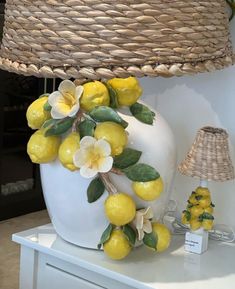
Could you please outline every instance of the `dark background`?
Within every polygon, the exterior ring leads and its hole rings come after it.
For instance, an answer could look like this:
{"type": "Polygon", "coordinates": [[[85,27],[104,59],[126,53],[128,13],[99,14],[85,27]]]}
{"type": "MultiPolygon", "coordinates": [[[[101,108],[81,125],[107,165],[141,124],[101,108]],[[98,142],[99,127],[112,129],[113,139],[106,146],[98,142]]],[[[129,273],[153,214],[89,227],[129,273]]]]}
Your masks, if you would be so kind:
{"type": "MultiPolygon", "coordinates": [[[[43,92],[43,79],[39,79],[34,77],[26,77],[0,70],[0,220],[2,220],[45,208],[41,187],[39,172],[39,167],[32,164],[26,152],[26,147],[29,137],[33,132],[28,128],[25,115],[28,105],[43,92]]],[[[4,1],[0,1],[0,37],[1,39],[4,19],[4,1]]]]}

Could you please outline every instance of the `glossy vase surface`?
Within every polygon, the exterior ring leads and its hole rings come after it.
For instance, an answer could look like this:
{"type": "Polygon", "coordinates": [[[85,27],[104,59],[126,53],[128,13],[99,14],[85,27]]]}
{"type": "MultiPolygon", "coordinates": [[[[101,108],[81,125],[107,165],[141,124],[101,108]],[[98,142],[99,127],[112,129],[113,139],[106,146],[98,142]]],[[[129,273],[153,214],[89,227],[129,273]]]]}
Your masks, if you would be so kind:
{"type": "MultiPolygon", "coordinates": [[[[71,172],[63,167],[58,160],[52,163],[40,165],[41,177],[44,196],[50,217],[56,231],[62,238],[74,244],[88,248],[96,248],[102,234],[108,223],[104,211],[104,202],[108,195],[106,191],[98,201],[91,204],[87,202],[87,188],[91,180],[81,177],[79,171],[71,172]]],[[[159,172],[164,182],[164,191],[157,200],[150,202],[143,201],[134,194],[131,187],[131,181],[124,176],[120,176],[110,173],[110,178],[119,191],[130,194],[134,199],[137,205],[137,209],[150,206],[153,208],[155,219],[159,219],[162,215],[169,199],[171,186],[175,170],[176,156],[176,151],[174,138],[170,127],[160,114],[156,112],[155,120],[153,125],[147,125],[132,117],[126,109],[119,113],[123,119],[129,123],[127,128],[129,141],[128,147],[142,151],[140,162],[148,164],[156,168],[159,172]]]]}

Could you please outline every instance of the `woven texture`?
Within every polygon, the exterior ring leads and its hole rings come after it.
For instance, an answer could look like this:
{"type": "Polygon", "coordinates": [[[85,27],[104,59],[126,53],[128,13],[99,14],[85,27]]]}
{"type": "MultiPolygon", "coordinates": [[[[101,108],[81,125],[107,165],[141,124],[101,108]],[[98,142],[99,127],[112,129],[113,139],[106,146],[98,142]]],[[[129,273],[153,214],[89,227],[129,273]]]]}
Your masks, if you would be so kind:
{"type": "Polygon", "coordinates": [[[228,140],[228,135],[226,131],[222,129],[210,127],[204,127],[198,131],[196,138],[185,160],[179,165],[179,170],[182,174],[193,177],[197,177],[204,180],[225,181],[230,180],[235,178],[233,165],[230,158],[228,140]]]}
{"type": "Polygon", "coordinates": [[[34,75],[40,77],[81,78],[98,79],[102,78],[125,77],[132,75],[139,77],[146,76],[160,76],[169,77],[221,69],[233,63],[233,56],[228,25],[228,17],[225,0],[122,0],[66,0],[62,1],[50,0],[45,1],[31,0],[6,0],[4,36],[1,49],[0,68],[26,75],[34,75]]]}

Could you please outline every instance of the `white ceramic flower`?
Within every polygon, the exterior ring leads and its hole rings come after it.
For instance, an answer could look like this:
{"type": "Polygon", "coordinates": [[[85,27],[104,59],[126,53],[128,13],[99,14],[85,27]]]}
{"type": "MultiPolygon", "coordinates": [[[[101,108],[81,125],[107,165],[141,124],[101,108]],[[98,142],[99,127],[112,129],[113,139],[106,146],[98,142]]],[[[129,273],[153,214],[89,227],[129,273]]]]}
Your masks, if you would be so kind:
{"type": "Polygon", "coordinates": [[[61,119],[67,117],[67,116],[72,117],[77,113],[80,107],[79,100],[83,92],[83,86],[75,86],[75,85],[72,81],[68,80],[63,80],[60,84],[58,88],[58,91],[55,91],[49,95],[48,101],[52,108],[51,110],[51,114],[52,118],[57,119],[61,119]]]}
{"type": "Polygon", "coordinates": [[[89,178],[94,177],[98,173],[105,173],[111,170],[113,163],[113,158],[109,155],[111,155],[111,148],[110,144],[106,141],[102,139],[98,140],[90,136],[86,136],[81,139],[80,145],[80,149],[75,152],[73,159],[74,163],[76,167],[80,168],[80,173],[82,177],[89,178]]]}
{"type": "Polygon", "coordinates": [[[150,219],[154,218],[153,217],[153,212],[151,207],[149,207],[145,209],[141,209],[136,212],[136,214],[135,218],[132,223],[136,228],[138,232],[138,240],[141,241],[144,237],[144,233],[151,233],[152,231],[152,225],[150,219]]]}

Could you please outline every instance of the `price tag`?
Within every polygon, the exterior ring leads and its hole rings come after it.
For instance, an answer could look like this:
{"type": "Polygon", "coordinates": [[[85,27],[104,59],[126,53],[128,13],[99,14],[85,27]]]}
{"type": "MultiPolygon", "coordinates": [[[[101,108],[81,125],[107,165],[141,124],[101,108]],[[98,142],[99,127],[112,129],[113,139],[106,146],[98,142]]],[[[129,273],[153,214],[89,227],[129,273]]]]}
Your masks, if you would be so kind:
{"type": "Polygon", "coordinates": [[[192,252],[192,253],[201,254],[207,250],[208,246],[208,232],[203,230],[198,230],[200,231],[191,232],[187,232],[185,236],[185,251],[192,252]]]}

